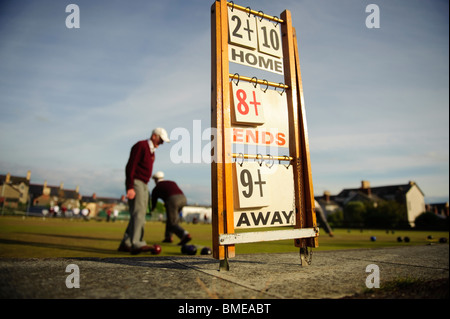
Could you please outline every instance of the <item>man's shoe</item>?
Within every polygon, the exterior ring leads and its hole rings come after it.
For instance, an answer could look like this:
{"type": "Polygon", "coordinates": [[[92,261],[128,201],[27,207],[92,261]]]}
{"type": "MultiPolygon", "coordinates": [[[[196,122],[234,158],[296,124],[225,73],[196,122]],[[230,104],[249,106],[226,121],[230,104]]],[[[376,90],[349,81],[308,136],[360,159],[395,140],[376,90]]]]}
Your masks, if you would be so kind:
{"type": "Polygon", "coordinates": [[[135,249],[131,249],[131,254],[134,255],[138,254],[142,252],[148,252],[153,250],[153,247],[151,246],[145,245],[135,249]]]}
{"type": "Polygon", "coordinates": [[[192,240],[192,238],[190,234],[188,234],[184,235],[181,239],[181,241],[177,244],[181,246],[182,246],[186,244],[187,243],[192,240]]]}
{"type": "Polygon", "coordinates": [[[172,238],[166,238],[161,242],[166,243],[173,243],[173,242],[172,238]]]}
{"type": "Polygon", "coordinates": [[[118,249],[119,252],[131,252],[131,248],[125,245],[126,244],[121,244],[118,249]]]}

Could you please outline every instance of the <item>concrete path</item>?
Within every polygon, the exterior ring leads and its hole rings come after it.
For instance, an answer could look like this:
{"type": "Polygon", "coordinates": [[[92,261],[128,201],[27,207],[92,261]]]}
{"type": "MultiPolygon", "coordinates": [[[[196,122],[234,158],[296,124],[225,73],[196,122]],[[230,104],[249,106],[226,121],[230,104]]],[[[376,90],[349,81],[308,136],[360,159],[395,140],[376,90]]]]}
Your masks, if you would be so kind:
{"type": "Polygon", "coordinates": [[[62,299],[122,298],[127,299],[277,299],[317,299],[321,298],[334,299],[352,295],[364,290],[366,279],[372,272],[366,272],[366,266],[373,264],[379,267],[380,283],[400,278],[414,278],[428,280],[449,278],[449,244],[437,244],[435,245],[399,247],[392,248],[330,251],[313,251],[312,264],[301,268],[299,255],[295,253],[238,255],[230,261],[230,271],[219,271],[219,262],[209,256],[186,256],[174,257],[142,256],[130,258],[66,258],[44,259],[0,259],[0,298],[27,299],[41,298],[62,299]],[[77,265],[79,270],[79,280],[80,288],[67,288],[66,281],[71,285],[76,282],[73,278],[76,273],[69,268],[66,273],[67,265],[77,265]]]}

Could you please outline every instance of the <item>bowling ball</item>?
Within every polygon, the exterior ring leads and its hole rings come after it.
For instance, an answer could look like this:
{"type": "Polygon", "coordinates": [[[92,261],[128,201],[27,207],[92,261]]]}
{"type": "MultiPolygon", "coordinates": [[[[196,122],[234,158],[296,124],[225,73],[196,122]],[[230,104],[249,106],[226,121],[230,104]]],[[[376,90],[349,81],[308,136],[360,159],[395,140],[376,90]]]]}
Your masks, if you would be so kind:
{"type": "Polygon", "coordinates": [[[376,237],[375,236],[371,236],[370,239],[372,241],[376,241],[376,237]]]}
{"type": "Polygon", "coordinates": [[[211,255],[212,253],[211,249],[208,247],[204,247],[203,249],[202,247],[201,254],[202,255],[211,255]]]}
{"type": "Polygon", "coordinates": [[[192,245],[183,245],[181,249],[181,252],[184,254],[191,255],[195,255],[197,252],[197,250],[196,246],[192,245]]]}
{"type": "Polygon", "coordinates": [[[153,251],[152,249],[151,254],[156,255],[160,254],[162,249],[161,250],[161,246],[156,244],[153,247],[153,251]]]}

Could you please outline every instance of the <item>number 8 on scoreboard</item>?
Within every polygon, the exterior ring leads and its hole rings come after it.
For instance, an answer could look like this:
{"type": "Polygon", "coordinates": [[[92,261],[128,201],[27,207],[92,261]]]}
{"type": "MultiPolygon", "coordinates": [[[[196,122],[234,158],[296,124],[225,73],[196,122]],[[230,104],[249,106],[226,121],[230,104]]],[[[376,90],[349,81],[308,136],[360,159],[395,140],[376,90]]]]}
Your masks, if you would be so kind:
{"type": "Polygon", "coordinates": [[[231,81],[232,102],[234,114],[234,122],[237,124],[242,124],[259,125],[264,124],[265,120],[264,115],[264,109],[263,100],[261,96],[261,89],[258,87],[256,87],[251,83],[244,82],[237,85],[235,85],[231,81]]]}

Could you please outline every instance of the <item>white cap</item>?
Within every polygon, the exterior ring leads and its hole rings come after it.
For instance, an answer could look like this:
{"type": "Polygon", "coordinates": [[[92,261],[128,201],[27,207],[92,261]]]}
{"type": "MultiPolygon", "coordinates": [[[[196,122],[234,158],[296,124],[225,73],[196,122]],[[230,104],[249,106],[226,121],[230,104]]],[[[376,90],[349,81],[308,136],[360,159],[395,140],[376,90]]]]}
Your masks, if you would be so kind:
{"type": "Polygon", "coordinates": [[[154,134],[160,136],[163,141],[166,142],[170,142],[170,140],[168,136],[167,131],[163,128],[156,128],[152,131],[152,135],[154,134]]]}
{"type": "Polygon", "coordinates": [[[152,178],[155,179],[160,179],[164,178],[164,173],[161,171],[159,171],[155,173],[152,178]]]}

